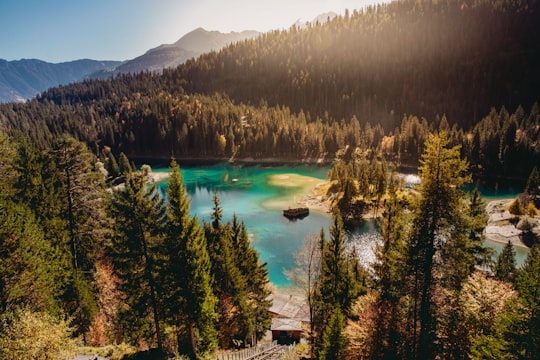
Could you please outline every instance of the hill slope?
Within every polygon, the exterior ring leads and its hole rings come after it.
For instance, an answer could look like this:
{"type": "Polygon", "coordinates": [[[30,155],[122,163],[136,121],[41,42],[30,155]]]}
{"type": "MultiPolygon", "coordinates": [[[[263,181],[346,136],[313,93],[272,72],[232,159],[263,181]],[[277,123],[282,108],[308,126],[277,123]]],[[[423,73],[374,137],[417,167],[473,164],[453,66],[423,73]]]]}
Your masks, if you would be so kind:
{"type": "Polygon", "coordinates": [[[451,0],[441,1],[415,1],[405,0],[349,13],[323,24],[310,25],[304,30],[294,27],[289,31],[275,31],[251,41],[228,47],[218,54],[208,54],[179,68],[171,77],[185,79],[185,87],[188,92],[207,93],[224,92],[237,101],[259,104],[263,100],[272,105],[287,105],[294,111],[304,110],[314,116],[350,119],[353,115],[361,120],[384,124],[389,130],[401,121],[404,113],[424,116],[429,119],[446,114],[449,120],[470,127],[494,106],[498,108],[503,105],[513,109],[520,103],[527,107],[540,97],[540,61],[540,13],[538,0],[525,1],[507,0],[496,1],[451,0]]]}
{"type": "Polygon", "coordinates": [[[33,59],[24,59],[16,61],[7,61],[0,58],[0,102],[17,101],[21,101],[30,98],[43,91],[51,87],[81,81],[90,74],[99,70],[115,68],[121,62],[111,61],[98,61],[85,59],[55,64],[33,59]]]}

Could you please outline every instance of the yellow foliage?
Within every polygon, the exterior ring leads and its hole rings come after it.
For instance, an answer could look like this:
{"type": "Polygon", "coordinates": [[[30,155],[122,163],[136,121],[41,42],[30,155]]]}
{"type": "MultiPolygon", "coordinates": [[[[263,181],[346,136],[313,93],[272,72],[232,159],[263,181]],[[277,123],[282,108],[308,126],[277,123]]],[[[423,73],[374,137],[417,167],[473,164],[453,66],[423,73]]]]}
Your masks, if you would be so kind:
{"type": "Polygon", "coordinates": [[[524,214],[523,207],[519,198],[517,198],[509,205],[508,210],[512,215],[522,215],[524,214]]]}
{"type": "Polygon", "coordinates": [[[352,312],[359,319],[356,321],[349,320],[345,330],[348,340],[347,355],[347,359],[360,359],[369,357],[372,351],[371,346],[374,334],[377,316],[377,309],[376,307],[378,296],[377,292],[369,292],[367,295],[361,296],[353,306],[352,312]]]}
{"type": "Polygon", "coordinates": [[[529,202],[528,206],[527,207],[526,214],[532,217],[533,217],[539,214],[539,212],[537,208],[535,206],[533,202],[529,202]]]}
{"type": "Polygon", "coordinates": [[[13,313],[4,315],[0,335],[0,357],[3,359],[18,360],[37,359],[50,360],[65,359],[72,359],[75,352],[75,340],[71,338],[72,330],[69,326],[66,321],[59,321],[45,313],[35,312],[28,310],[18,310],[13,313]]]}

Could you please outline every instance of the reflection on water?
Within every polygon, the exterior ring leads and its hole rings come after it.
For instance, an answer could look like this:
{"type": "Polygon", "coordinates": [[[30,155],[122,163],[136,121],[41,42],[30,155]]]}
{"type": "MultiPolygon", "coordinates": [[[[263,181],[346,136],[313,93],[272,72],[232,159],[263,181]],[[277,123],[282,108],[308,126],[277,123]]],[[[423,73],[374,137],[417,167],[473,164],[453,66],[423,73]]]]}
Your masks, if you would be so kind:
{"type": "MultiPolygon", "coordinates": [[[[295,205],[295,196],[308,191],[319,181],[325,181],[329,168],[316,166],[281,166],[277,167],[255,166],[242,166],[226,164],[182,168],[182,173],[191,202],[191,211],[198,216],[200,220],[209,221],[213,206],[213,191],[217,192],[223,212],[224,221],[232,220],[233,213],[246,223],[248,232],[254,246],[259,251],[261,260],[267,263],[271,282],[278,286],[291,286],[290,282],[283,272],[295,266],[294,254],[298,251],[306,236],[319,233],[322,227],[327,233],[331,218],[326,214],[312,211],[308,217],[294,221],[289,220],[282,215],[282,209],[295,205]]],[[[166,189],[166,183],[161,183],[161,188],[166,189]]],[[[154,169],[154,171],[162,171],[167,169],[154,169]]]]}
{"type": "MultiPolygon", "coordinates": [[[[295,266],[294,254],[298,251],[305,238],[313,234],[318,235],[323,227],[327,235],[331,220],[330,215],[313,211],[305,219],[289,220],[282,215],[282,209],[295,205],[296,197],[309,191],[319,181],[325,181],[329,167],[311,166],[244,166],[225,164],[219,164],[210,166],[182,167],[182,174],[191,202],[192,213],[197,215],[200,220],[209,221],[213,206],[213,192],[217,191],[223,211],[223,221],[231,220],[234,213],[245,222],[254,247],[259,251],[261,260],[267,263],[271,282],[278,286],[291,286],[290,282],[283,272],[295,266]]],[[[375,221],[368,221],[346,226],[349,249],[355,248],[362,264],[368,266],[375,261],[375,249],[379,236],[375,221]]],[[[477,184],[486,199],[515,197],[516,193],[513,188],[491,187],[484,184],[477,184]]],[[[523,264],[529,250],[516,248],[518,264],[523,264]]],[[[488,242],[487,245],[500,252],[504,245],[488,242]]],[[[160,184],[162,189],[166,189],[166,182],[160,184]]],[[[169,169],[157,169],[153,171],[165,171],[169,169]]]]}
{"type": "Polygon", "coordinates": [[[381,241],[379,230],[375,220],[368,220],[345,225],[345,228],[348,239],[348,250],[350,251],[355,250],[361,264],[369,268],[376,260],[376,247],[381,241]]]}

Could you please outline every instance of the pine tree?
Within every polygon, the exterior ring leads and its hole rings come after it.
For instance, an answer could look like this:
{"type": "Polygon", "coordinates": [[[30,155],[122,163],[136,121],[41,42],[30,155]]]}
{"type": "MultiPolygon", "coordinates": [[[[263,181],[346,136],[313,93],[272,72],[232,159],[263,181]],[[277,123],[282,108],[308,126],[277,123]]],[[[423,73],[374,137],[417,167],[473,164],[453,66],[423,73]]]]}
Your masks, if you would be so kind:
{"type": "Polygon", "coordinates": [[[102,244],[107,235],[109,226],[107,222],[105,205],[108,195],[105,190],[102,177],[94,169],[95,158],[84,144],[68,136],[63,136],[57,140],[47,155],[49,161],[55,163],[54,171],[52,175],[61,206],[59,215],[65,221],[66,231],[68,235],[73,274],[72,295],[76,319],[81,331],[86,331],[92,320],[96,307],[95,300],[93,294],[91,274],[102,244]]]}
{"type": "Polygon", "coordinates": [[[335,208],[333,216],[333,222],[330,229],[330,238],[327,242],[324,238],[324,232],[321,233],[321,247],[322,251],[320,276],[318,282],[318,288],[315,295],[315,311],[313,315],[314,323],[314,327],[316,339],[314,343],[315,352],[320,354],[323,345],[323,337],[325,330],[329,323],[330,317],[337,307],[340,313],[347,314],[353,301],[358,295],[357,291],[359,287],[351,271],[349,254],[347,254],[345,245],[346,239],[342,221],[339,209],[335,208]]]}
{"type": "Polygon", "coordinates": [[[215,308],[217,300],[212,291],[211,267],[205,235],[200,226],[197,218],[190,219],[190,206],[188,197],[178,164],[173,159],[169,179],[167,211],[167,233],[164,243],[165,252],[163,256],[165,263],[161,272],[165,302],[166,313],[170,323],[176,325],[177,329],[182,329],[183,325],[187,328],[185,334],[179,334],[179,339],[186,339],[187,341],[179,340],[179,349],[182,353],[184,343],[188,344],[188,353],[193,360],[213,353],[217,347],[217,332],[215,326],[217,319],[215,308]]]}
{"type": "Polygon", "coordinates": [[[436,280],[433,276],[436,265],[435,257],[439,253],[441,257],[447,263],[443,272],[447,285],[456,288],[468,275],[474,263],[474,257],[467,252],[468,243],[463,234],[466,228],[466,220],[463,215],[464,193],[458,189],[470,178],[465,174],[468,164],[461,159],[459,146],[448,148],[449,140],[445,133],[438,135],[430,135],[426,143],[426,150],[422,156],[421,165],[419,169],[421,181],[420,195],[411,224],[408,259],[412,280],[408,289],[413,300],[412,319],[412,357],[420,359],[432,359],[435,355],[437,312],[434,305],[434,286],[436,280]]]}
{"type": "Polygon", "coordinates": [[[534,200],[538,199],[540,196],[540,173],[537,166],[535,166],[532,170],[528,178],[525,190],[534,200]]]}
{"type": "Polygon", "coordinates": [[[162,311],[160,306],[159,282],[156,277],[157,271],[156,256],[161,245],[162,228],[165,215],[163,201],[154,184],[147,185],[147,180],[139,173],[132,172],[127,175],[125,187],[114,190],[110,210],[110,215],[114,220],[113,228],[114,232],[111,243],[111,254],[116,273],[122,281],[121,289],[125,294],[129,308],[121,314],[126,319],[128,327],[132,329],[133,337],[144,336],[149,340],[156,339],[158,348],[162,349],[161,319],[162,311]],[[147,329],[148,323],[152,324],[152,329],[147,329]],[[149,336],[143,332],[150,332],[149,336]]]}
{"type": "Polygon", "coordinates": [[[64,262],[65,258],[44,237],[43,231],[28,208],[23,205],[15,204],[0,195],[0,312],[4,313],[12,311],[17,308],[25,308],[35,311],[44,311],[56,316],[62,315],[64,311],[61,296],[67,284],[63,273],[69,270],[69,262],[64,262]]]}
{"type": "Polygon", "coordinates": [[[218,299],[219,327],[219,348],[228,348],[234,345],[246,343],[254,330],[253,317],[253,309],[249,306],[246,288],[246,280],[236,265],[232,244],[232,232],[230,224],[222,224],[222,211],[218,195],[214,192],[214,207],[211,217],[212,222],[204,225],[208,251],[212,267],[212,275],[214,279],[214,293],[218,299]]]}
{"type": "Polygon", "coordinates": [[[344,333],[346,322],[345,316],[338,305],[337,307],[333,309],[328,322],[324,330],[322,341],[322,347],[319,354],[319,360],[338,360],[345,359],[347,342],[346,337],[344,333]]]}
{"type": "Polygon", "coordinates": [[[94,169],[95,159],[84,144],[70,137],[63,137],[58,140],[49,155],[56,165],[58,173],[59,186],[64,204],[64,215],[67,220],[73,266],[76,271],[91,271],[96,259],[96,254],[104,238],[108,226],[105,219],[105,201],[107,197],[102,179],[94,169]]]}
{"type": "Polygon", "coordinates": [[[504,281],[513,282],[515,279],[517,272],[515,256],[515,250],[512,243],[509,240],[499,255],[494,269],[495,277],[496,279],[504,281]]]}
{"type": "Polygon", "coordinates": [[[119,157],[119,165],[120,173],[122,176],[126,176],[131,172],[135,170],[136,169],[132,169],[132,167],[127,156],[122,152],[119,157]]]}
{"type": "Polygon", "coordinates": [[[523,347],[522,352],[522,358],[527,359],[537,359],[540,352],[540,292],[537,290],[540,289],[540,247],[537,245],[531,249],[524,266],[520,272],[516,286],[519,293],[519,297],[523,304],[527,310],[528,316],[523,319],[522,324],[525,333],[521,334],[521,343],[523,347]]]}
{"type": "Polygon", "coordinates": [[[246,280],[247,291],[249,301],[253,309],[254,316],[252,320],[254,329],[254,334],[255,340],[260,340],[264,335],[267,329],[270,328],[271,320],[268,310],[271,305],[270,301],[267,299],[271,292],[268,288],[269,281],[268,278],[268,271],[266,268],[266,263],[261,263],[259,259],[259,254],[255,249],[251,247],[246,227],[244,222],[239,222],[235,214],[233,216],[231,227],[233,253],[235,254],[236,264],[242,275],[246,280]]]}
{"type": "Polygon", "coordinates": [[[401,318],[399,301],[403,293],[403,288],[405,281],[405,256],[406,250],[405,246],[404,231],[406,220],[403,211],[403,207],[398,198],[394,181],[390,181],[389,198],[386,203],[386,207],[381,219],[381,233],[382,243],[377,246],[377,261],[374,265],[377,288],[380,292],[377,302],[377,307],[379,311],[377,315],[375,333],[373,337],[373,344],[372,348],[375,352],[372,356],[376,358],[388,359],[399,358],[401,341],[403,337],[399,332],[401,318]]]}

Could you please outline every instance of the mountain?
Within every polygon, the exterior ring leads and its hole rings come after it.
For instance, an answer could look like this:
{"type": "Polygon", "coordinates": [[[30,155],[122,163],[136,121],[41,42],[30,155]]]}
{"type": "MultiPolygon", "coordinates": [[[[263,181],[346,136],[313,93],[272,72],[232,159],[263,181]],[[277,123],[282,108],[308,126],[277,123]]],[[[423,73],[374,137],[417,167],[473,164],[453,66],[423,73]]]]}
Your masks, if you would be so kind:
{"type": "Polygon", "coordinates": [[[24,101],[49,88],[81,81],[88,78],[107,78],[122,73],[135,73],[146,70],[153,72],[158,72],[165,68],[175,67],[206,52],[220,49],[230,44],[256,37],[260,34],[255,31],[250,31],[223,33],[216,31],[209,31],[199,28],[185,35],[174,44],[165,44],[149,50],[144,54],[126,62],[112,61],[100,61],[85,59],[55,64],[35,59],[24,59],[16,61],[7,61],[0,58],[0,102],[24,101]]]}
{"type": "Polygon", "coordinates": [[[204,53],[212,51],[217,51],[230,44],[257,37],[260,34],[256,31],[250,31],[223,33],[216,31],[208,31],[202,28],[198,28],[185,35],[173,44],[164,44],[150,50],[140,56],[126,62],[111,71],[103,70],[95,73],[90,77],[101,78],[105,78],[122,73],[135,73],[146,70],[153,72],[158,72],[166,68],[176,67],[190,59],[195,58],[204,53]]]}
{"type": "Polygon", "coordinates": [[[19,101],[23,101],[32,97],[48,88],[80,81],[84,79],[89,75],[99,70],[110,69],[114,68],[121,63],[117,61],[99,61],[86,59],[60,63],[56,64],[34,59],[25,59],[14,61],[7,61],[0,58],[0,102],[19,101]]]}

